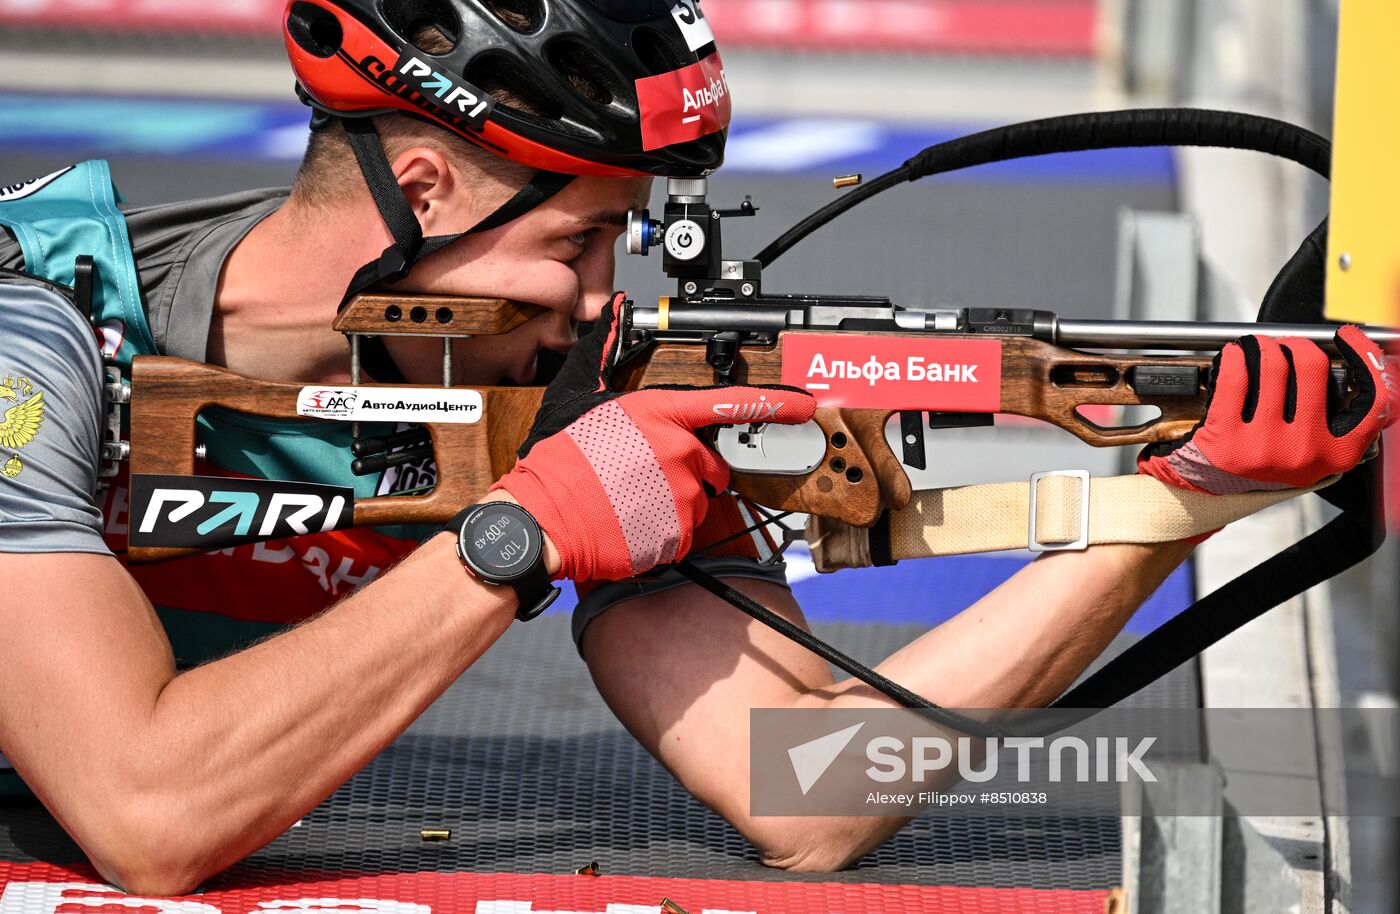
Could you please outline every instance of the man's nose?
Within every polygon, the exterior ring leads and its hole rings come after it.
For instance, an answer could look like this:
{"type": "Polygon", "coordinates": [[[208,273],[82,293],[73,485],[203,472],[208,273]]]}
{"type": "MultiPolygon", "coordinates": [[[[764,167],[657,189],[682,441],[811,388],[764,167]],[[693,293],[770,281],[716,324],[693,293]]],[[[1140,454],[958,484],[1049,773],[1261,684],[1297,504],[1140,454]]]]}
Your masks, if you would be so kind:
{"type": "Polygon", "coordinates": [[[601,314],[603,307],[611,300],[609,295],[590,294],[581,295],[572,315],[574,321],[586,323],[596,321],[601,314]]]}
{"type": "Polygon", "coordinates": [[[598,318],[604,306],[612,299],[615,288],[615,255],[618,241],[610,238],[611,243],[605,243],[600,239],[598,243],[590,247],[575,265],[580,281],[580,295],[574,311],[574,320],[581,322],[592,322],[598,318]]]}

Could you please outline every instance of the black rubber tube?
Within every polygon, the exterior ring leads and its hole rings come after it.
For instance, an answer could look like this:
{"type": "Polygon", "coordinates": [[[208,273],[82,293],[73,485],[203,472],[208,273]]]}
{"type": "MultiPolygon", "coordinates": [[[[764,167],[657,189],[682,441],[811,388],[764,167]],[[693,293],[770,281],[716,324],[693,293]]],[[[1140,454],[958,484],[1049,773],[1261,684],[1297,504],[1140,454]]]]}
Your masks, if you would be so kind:
{"type": "Polygon", "coordinates": [[[854,190],[798,223],[755,257],[764,268],[821,227],[874,196],[906,182],[983,165],[1050,154],[1121,148],[1157,147],[1217,147],[1259,152],[1293,161],[1325,177],[1330,177],[1331,143],[1316,133],[1280,120],[1236,112],[1172,108],[1090,113],[1050,118],[996,128],[929,147],[890,172],[854,190]]]}

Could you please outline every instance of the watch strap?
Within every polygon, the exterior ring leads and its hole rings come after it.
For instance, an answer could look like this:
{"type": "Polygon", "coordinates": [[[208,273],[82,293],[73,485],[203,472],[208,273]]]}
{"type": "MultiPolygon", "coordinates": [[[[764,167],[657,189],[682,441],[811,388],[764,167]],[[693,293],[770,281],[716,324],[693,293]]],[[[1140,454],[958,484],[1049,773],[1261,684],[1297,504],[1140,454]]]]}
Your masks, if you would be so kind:
{"type": "Polygon", "coordinates": [[[516,618],[520,621],[529,621],[544,613],[555,601],[561,593],[561,589],[552,585],[542,557],[533,565],[524,578],[510,584],[518,599],[516,618]]]}

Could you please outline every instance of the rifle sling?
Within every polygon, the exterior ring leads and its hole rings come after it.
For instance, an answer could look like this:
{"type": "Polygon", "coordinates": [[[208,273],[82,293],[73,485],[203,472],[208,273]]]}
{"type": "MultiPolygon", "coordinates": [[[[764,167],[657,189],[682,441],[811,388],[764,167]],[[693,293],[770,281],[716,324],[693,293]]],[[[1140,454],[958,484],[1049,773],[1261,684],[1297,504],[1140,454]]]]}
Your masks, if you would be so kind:
{"type": "Polygon", "coordinates": [[[1144,475],[1089,479],[1087,494],[1078,476],[1049,475],[1027,482],[984,484],[916,492],[909,505],[897,512],[886,512],[872,529],[866,530],[814,515],[809,521],[807,535],[819,571],[890,565],[909,559],[1017,550],[1053,551],[1116,543],[1156,544],[1200,537],[1272,506],[1335,483],[1335,476],[1312,489],[1216,496],[1185,491],[1144,475]]]}
{"type": "MultiPolygon", "coordinates": [[[[1049,734],[1125,699],[1265,612],[1348,570],[1374,554],[1385,540],[1377,509],[1382,493],[1377,460],[1351,471],[1320,495],[1342,510],[1340,515],[1321,529],[1210,594],[1131,647],[1052,705],[1049,721],[1021,720],[1014,728],[974,721],[940,708],[843,654],[695,567],[683,563],[676,569],[695,583],[910,709],[976,737],[1049,734]]],[[[1188,110],[1124,112],[1050,119],[996,130],[935,146],[821,209],[786,232],[755,257],[765,268],[818,228],[870,198],[912,180],[1010,158],[1098,148],[1153,145],[1200,145],[1252,149],[1289,159],[1327,177],[1330,170],[1331,146],[1324,138],[1283,122],[1236,113],[1188,110]]],[[[1324,322],[1326,226],[1325,220],[1302,245],[1269,291],[1259,315],[1261,321],[1324,322]]],[[[864,539],[866,565],[893,562],[899,536],[888,513],[864,539]]],[[[1029,545],[1029,509],[1019,516],[1028,528],[1023,545],[1029,545]]],[[[1091,495],[1089,539],[1092,543],[1093,507],[1091,495]]]]}
{"type": "Polygon", "coordinates": [[[845,654],[794,623],[765,607],[686,560],[674,566],[674,570],[692,582],[831,664],[882,693],[904,707],[926,713],[933,720],[947,724],[960,731],[985,737],[1013,735],[1002,727],[974,720],[940,707],[845,654]]]}

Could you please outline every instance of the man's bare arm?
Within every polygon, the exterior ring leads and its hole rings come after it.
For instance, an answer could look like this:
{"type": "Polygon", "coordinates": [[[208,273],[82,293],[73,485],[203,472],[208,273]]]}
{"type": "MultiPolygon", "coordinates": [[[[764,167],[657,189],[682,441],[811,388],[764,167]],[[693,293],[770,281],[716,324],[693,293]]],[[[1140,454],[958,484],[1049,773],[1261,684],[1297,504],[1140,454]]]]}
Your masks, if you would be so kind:
{"type": "Polygon", "coordinates": [[[463,571],[449,536],[438,536],[370,587],[306,624],[219,661],[177,676],[168,642],[147,598],[121,566],[109,557],[76,554],[0,555],[0,578],[7,582],[0,621],[0,747],[106,878],[129,890],[158,895],[182,893],[273,839],[343,783],[402,731],[507,629],[514,617],[515,594],[475,582],[463,571]]]}
{"type": "MultiPolygon", "coordinates": [[[[974,708],[1039,708],[1057,699],[1104,650],[1141,605],[1195,549],[1190,543],[1172,543],[1150,546],[1098,546],[1081,553],[1049,553],[1027,566],[982,600],[887,659],[880,667],[884,674],[949,707],[974,708]]],[[[866,695],[873,701],[889,701],[856,682],[841,689],[847,695],[866,695]]]]}
{"type": "MultiPolygon", "coordinates": [[[[798,870],[827,871],[842,868],[880,844],[905,823],[906,819],[753,817],[749,812],[749,710],[754,707],[891,707],[890,700],[854,679],[836,685],[825,662],[699,589],[689,588],[621,603],[597,619],[587,631],[583,650],[600,691],[625,725],[701,800],[722,814],[756,845],[767,864],[798,870]],[[648,657],[646,665],[627,661],[638,656],[648,657]]],[[[1190,544],[1159,546],[1099,546],[1082,553],[1062,553],[1037,560],[963,613],[903,648],[877,667],[881,673],[934,701],[952,708],[1032,707],[1046,704],[1060,696],[1103,650],[1141,604],[1191,552],[1190,544]]],[[[790,593],[772,584],[735,580],[729,583],[800,625],[806,622],[790,593]]]]}

